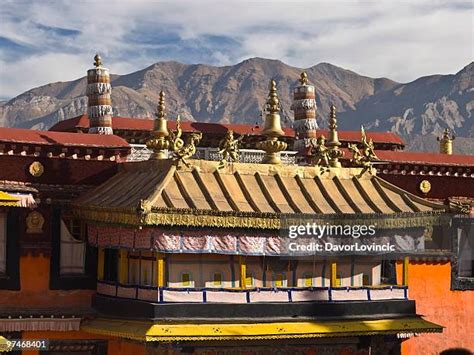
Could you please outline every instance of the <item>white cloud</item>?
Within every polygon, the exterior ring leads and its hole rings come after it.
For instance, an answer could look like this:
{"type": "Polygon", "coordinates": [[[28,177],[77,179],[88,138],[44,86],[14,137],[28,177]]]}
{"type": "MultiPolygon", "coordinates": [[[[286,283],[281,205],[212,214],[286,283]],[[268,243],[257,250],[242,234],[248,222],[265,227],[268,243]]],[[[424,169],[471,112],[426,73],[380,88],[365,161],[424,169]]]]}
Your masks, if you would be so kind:
{"type": "MultiPolygon", "coordinates": [[[[228,1],[107,1],[98,1],[10,2],[5,5],[1,20],[0,35],[32,50],[35,54],[20,58],[15,66],[2,54],[0,86],[0,96],[16,95],[32,87],[58,80],[63,81],[82,76],[91,65],[91,59],[96,50],[100,52],[113,73],[124,73],[138,70],[163,58],[169,58],[169,54],[157,38],[165,31],[178,34],[183,41],[207,44],[206,36],[218,36],[231,39],[235,45],[221,47],[218,43],[209,43],[213,53],[208,56],[208,62],[220,65],[229,65],[246,58],[258,56],[279,59],[293,66],[308,67],[323,61],[342,66],[368,76],[378,77],[385,76],[402,82],[413,80],[420,76],[438,73],[454,73],[470,62],[474,56],[472,2],[420,1],[228,1]],[[77,36],[66,37],[44,30],[38,30],[37,24],[81,31],[77,36]],[[142,35],[147,41],[140,41],[142,35]]],[[[184,48],[174,60],[186,62],[202,61],[201,57],[193,57],[184,48]]]]}

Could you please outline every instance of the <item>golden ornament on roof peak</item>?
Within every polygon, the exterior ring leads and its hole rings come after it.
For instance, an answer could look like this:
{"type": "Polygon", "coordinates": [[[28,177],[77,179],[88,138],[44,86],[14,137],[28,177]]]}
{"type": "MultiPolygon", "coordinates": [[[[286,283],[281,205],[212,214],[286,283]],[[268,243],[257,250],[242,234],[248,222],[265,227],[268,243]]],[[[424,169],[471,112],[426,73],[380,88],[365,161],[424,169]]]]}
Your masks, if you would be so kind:
{"type": "Polygon", "coordinates": [[[155,116],[159,119],[164,119],[165,115],[165,107],[166,109],[165,102],[165,94],[163,90],[159,92],[159,102],[157,107],[157,111],[155,114],[155,116]]]}
{"type": "Polygon", "coordinates": [[[97,67],[101,67],[102,65],[102,60],[101,56],[97,53],[94,57],[94,66],[97,67]]]}
{"type": "Polygon", "coordinates": [[[269,87],[269,93],[266,104],[266,109],[268,113],[279,113],[280,109],[280,104],[277,92],[276,81],[272,79],[270,82],[269,87]]]}
{"type": "Polygon", "coordinates": [[[305,71],[300,74],[300,78],[299,80],[302,86],[303,85],[307,85],[309,83],[307,74],[305,71]]]}
{"type": "Polygon", "coordinates": [[[329,150],[329,165],[332,167],[341,167],[341,163],[339,162],[339,158],[342,158],[344,154],[343,151],[339,150],[339,147],[341,144],[338,138],[337,126],[336,107],[332,104],[330,108],[329,123],[329,139],[327,143],[327,146],[329,150]]]}
{"type": "Polygon", "coordinates": [[[455,138],[454,134],[452,134],[449,128],[446,128],[443,133],[442,137],[438,137],[437,139],[440,143],[440,153],[445,154],[451,155],[453,152],[453,142],[455,138]]]}

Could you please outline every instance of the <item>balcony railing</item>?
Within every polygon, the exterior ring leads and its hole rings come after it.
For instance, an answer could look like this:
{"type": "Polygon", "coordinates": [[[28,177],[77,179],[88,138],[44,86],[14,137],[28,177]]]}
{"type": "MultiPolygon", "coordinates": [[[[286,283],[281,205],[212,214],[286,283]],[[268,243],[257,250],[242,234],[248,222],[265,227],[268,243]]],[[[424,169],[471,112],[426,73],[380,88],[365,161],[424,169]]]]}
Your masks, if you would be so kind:
{"type": "Polygon", "coordinates": [[[98,281],[97,288],[97,293],[103,295],[148,301],[156,303],[232,303],[236,304],[255,303],[321,302],[356,301],[366,301],[402,299],[408,300],[408,286],[356,287],[339,287],[335,288],[327,287],[301,288],[276,288],[248,289],[244,290],[238,289],[206,288],[175,288],[146,286],[124,285],[102,281],[98,281]]]}
{"type": "MultiPolygon", "coordinates": [[[[131,144],[131,152],[126,161],[141,161],[146,160],[151,156],[151,152],[144,144],[131,144]]],[[[265,155],[265,152],[261,150],[249,149],[240,149],[240,162],[247,163],[261,163],[265,155]]],[[[198,147],[196,153],[193,158],[198,159],[216,161],[220,161],[222,157],[217,148],[198,147]]],[[[284,151],[279,154],[283,164],[296,164],[296,156],[297,152],[293,151],[284,151]]]]}

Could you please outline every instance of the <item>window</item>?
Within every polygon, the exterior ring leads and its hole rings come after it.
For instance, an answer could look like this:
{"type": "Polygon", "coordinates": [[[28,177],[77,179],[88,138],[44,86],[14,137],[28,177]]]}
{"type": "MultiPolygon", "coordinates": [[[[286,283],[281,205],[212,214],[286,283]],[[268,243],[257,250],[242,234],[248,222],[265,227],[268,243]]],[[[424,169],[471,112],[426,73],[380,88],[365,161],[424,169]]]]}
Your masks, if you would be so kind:
{"type": "Polygon", "coordinates": [[[216,287],[221,287],[222,285],[222,273],[218,272],[217,272],[213,274],[213,285],[216,287]]]}
{"type": "Polygon", "coordinates": [[[5,275],[6,273],[6,268],[7,248],[7,219],[6,214],[0,214],[0,275],[5,275]]]}
{"type": "Polygon", "coordinates": [[[474,290],[474,218],[467,216],[453,218],[454,233],[453,242],[454,260],[452,263],[451,288],[455,290],[474,290]]]}
{"type": "Polygon", "coordinates": [[[128,257],[128,283],[131,284],[135,285],[139,284],[140,280],[140,257],[138,252],[129,252],[128,257]]]}
{"type": "Polygon", "coordinates": [[[246,280],[245,278],[245,283],[246,287],[250,287],[250,288],[254,286],[254,280],[253,273],[247,273],[246,280]]]}
{"type": "Polygon", "coordinates": [[[303,275],[303,287],[312,287],[313,285],[313,275],[310,273],[306,273],[304,274],[303,275]]]}
{"type": "Polygon", "coordinates": [[[0,210],[0,289],[13,290],[20,290],[19,267],[19,244],[20,218],[20,211],[17,209],[11,209],[3,214],[0,210]]]}
{"type": "Polygon", "coordinates": [[[458,263],[459,267],[459,271],[458,273],[459,277],[467,277],[471,278],[474,277],[474,233],[468,233],[464,232],[460,233],[459,240],[459,261],[458,263]]]}
{"type": "Polygon", "coordinates": [[[370,279],[369,275],[365,274],[363,274],[362,277],[362,285],[365,286],[370,286],[370,279]]]}
{"type": "Polygon", "coordinates": [[[273,279],[273,287],[285,287],[285,277],[284,273],[275,273],[273,279]]]}
{"type": "Polygon", "coordinates": [[[104,252],[104,280],[106,281],[113,282],[117,282],[118,280],[118,250],[114,249],[105,249],[104,252]]]}
{"type": "Polygon", "coordinates": [[[87,245],[87,231],[86,224],[72,217],[72,215],[69,211],[65,211],[57,206],[52,206],[50,223],[51,231],[51,248],[50,271],[50,289],[57,289],[67,290],[76,289],[95,289],[97,285],[97,271],[98,253],[97,248],[87,245]]]}
{"type": "Polygon", "coordinates": [[[191,285],[191,274],[186,272],[181,274],[181,283],[182,287],[190,287],[191,285]]]}
{"type": "Polygon", "coordinates": [[[60,265],[59,269],[60,275],[83,274],[85,273],[85,254],[86,250],[85,235],[85,224],[79,220],[66,218],[61,220],[60,237],[60,265]]]}
{"type": "Polygon", "coordinates": [[[153,283],[153,260],[142,255],[141,259],[140,260],[141,266],[140,264],[141,272],[141,276],[140,285],[152,285],[153,283]]]}

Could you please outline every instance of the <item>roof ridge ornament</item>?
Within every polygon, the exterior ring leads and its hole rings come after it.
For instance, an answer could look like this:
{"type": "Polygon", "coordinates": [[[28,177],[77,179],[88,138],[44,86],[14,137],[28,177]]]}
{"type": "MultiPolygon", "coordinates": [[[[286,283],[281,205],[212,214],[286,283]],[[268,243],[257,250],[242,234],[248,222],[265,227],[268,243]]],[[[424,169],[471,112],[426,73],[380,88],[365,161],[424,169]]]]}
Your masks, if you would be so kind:
{"type": "Polygon", "coordinates": [[[234,139],[233,130],[228,130],[225,136],[219,143],[219,149],[218,153],[222,155],[222,159],[220,161],[218,168],[220,169],[224,167],[227,161],[231,160],[235,162],[239,162],[240,158],[240,151],[239,146],[241,142],[245,135],[240,135],[238,139],[234,139]]]}
{"type": "Polygon", "coordinates": [[[329,152],[329,167],[340,168],[341,164],[338,160],[344,156],[344,152],[339,149],[341,144],[338,138],[337,126],[336,107],[332,104],[330,108],[329,125],[329,137],[327,145],[329,152]]]}
{"type": "Polygon", "coordinates": [[[174,160],[176,161],[176,165],[179,167],[181,162],[189,169],[191,165],[187,160],[195,155],[197,150],[196,147],[199,143],[203,136],[201,132],[199,133],[194,132],[188,135],[186,139],[186,143],[180,148],[174,151],[174,160]]]}
{"type": "Polygon", "coordinates": [[[329,171],[330,161],[330,151],[326,144],[326,138],[324,135],[320,135],[316,140],[316,143],[312,143],[311,150],[311,163],[316,166],[320,168],[320,173],[324,172],[329,171]]]}
{"type": "Polygon", "coordinates": [[[280,115],[279,112],[281,108],[277,92],[276,82],[272,79],[269,85],[269,94],[265,106],[266,112],[264,129],[261,134],[267,137],[265,141],[257,143],[257,149],[261,149],[265,151],[266,155],[263,160],[263,163],[272,164],[281,164],[281,160],[278,153],[286,149],[287,147],[287,143],[278,140],[279,137],[284,135],[281,125],[280,115]]]}
{"type": "Polygon", "coordinates": [[[450,155],[454,154],[453,153],[453,142],[455,138],[456,138],[454,134],[452,134],[450,129],[446,127],[441,137],[436,138],[438,139],[436,140],[440,142],[440,153],[450,155]]]}
{"type": "Polygon", "coordinates": [[[372,139],[367,140],[367,138],[364,127],[362,124],[361,129],[361,144],[362,148],[360,151],[357,144],[348,144],[349,151],[352,152],[353,156],[349,161],[354,165],[364,168],[359,176],[363,175],[367,170],[373,175],[375,174],[374,169],[372,169],[374,161],[380,161],[380,160],[375,153],[374,149],[374,145],[372,139]]]}
{"type": "Polygon", "coordinates": [[[169,136],[168,139],[170,142],[171,147],[170,147],[173,152],[175,152],[182,148],[184,145],[184,140],[181,138],[183,133],[181,126],[181,118],[179,114],[176,119],[176,130],[174,131],[169,132],[169,136]]]}
{"type": "Polygon", "coordinates": [[[146,144],[148,149],[152,150],[149,160],[159,160],[167,158],[167,151],[170,146],[170,142],[168,138],[169,134],[167,127],[167,121],[165,118],[165,94],[163,90],[159,94],[159,101],[155,115],[157,117],[154,121],[153,138],[147,141],[146,144]]]}

